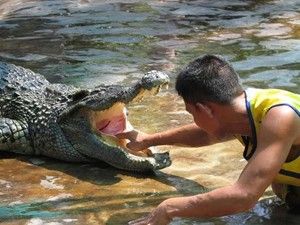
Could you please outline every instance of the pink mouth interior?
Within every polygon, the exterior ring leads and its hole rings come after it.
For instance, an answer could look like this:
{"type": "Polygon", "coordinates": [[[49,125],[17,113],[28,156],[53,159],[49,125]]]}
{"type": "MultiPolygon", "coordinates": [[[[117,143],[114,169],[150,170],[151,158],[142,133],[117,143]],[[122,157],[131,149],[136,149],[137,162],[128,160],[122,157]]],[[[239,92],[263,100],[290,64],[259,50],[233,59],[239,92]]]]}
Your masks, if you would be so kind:
{"type": "Polygon", "coordinates": [[[108,134],[111,135],[115,135],[122,132],[126,129],[126,120],[124,116],[122,115],[123,116],[119,116],[111,118],[108,121],[107,119],[100,121],[96,123],[97,130],[98,130],[102,133],[108,134]]]}
{"type": "MultiPolygon", "coordinates": [[[[104,119],[100,121],[96,122],[96,129],[102,134],[113,136],[126,130],[126,128],[130,127],[130,123],[126,120],[126,115],[122,115],[111,117],[108,119],[104,119]]],[[[145,149],[141,151],[138,152],[130,150],[131,149],[126,148],[126,143],[127,143],[125,139],[116,139],[118,140],[116,144],[120,146],[128,152],[135,155],[143,157],[148,157],[153,155],[153,154],[150,149],[145,149]]]]}

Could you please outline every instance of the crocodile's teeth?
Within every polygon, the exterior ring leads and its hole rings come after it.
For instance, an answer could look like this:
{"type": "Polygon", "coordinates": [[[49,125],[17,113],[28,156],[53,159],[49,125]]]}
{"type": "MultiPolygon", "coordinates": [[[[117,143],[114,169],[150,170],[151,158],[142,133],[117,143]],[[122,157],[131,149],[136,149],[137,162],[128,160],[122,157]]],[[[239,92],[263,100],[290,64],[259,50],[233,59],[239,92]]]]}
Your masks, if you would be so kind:
{"type": "Polygon", "coordinates": [[[169,89],[169,84],[167,83],[163,85],[162,84],[163,88],[168,89],[169,89]]]}

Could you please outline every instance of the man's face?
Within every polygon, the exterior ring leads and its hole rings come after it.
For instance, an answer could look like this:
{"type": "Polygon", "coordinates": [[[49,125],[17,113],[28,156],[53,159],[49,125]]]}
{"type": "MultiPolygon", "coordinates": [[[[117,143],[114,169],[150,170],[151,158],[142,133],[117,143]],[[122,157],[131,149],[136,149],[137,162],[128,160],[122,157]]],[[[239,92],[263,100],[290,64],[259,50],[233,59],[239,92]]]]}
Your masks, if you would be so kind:
{"type": "Polygon", "coordinates": [[[219,129],[219,124],[214,115],[212,110],[209,106],[204,103],[193,103],[185,102],[186,110],[188,112],[193,116],[194,121],[196,125],[200,127],[208,133],[213,134],[219,129]]]}

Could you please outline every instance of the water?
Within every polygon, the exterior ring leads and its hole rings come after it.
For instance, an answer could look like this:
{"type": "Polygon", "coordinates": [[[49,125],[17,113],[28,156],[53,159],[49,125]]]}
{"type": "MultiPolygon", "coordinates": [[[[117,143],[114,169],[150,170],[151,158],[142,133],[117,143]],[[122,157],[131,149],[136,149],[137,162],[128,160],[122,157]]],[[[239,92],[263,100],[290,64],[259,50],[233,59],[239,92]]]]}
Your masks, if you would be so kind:
{"type": "MultiPolygon", "coordinates": [[[[154,132],[181,125],[191,121],[191,117],[185,113],[182,101],[173,90],[175,77],[180,68],[196,57],[205,53],[220,54],[230,61],[239,73],[244,86],[282,88],[300,93],[300,46],[300,2],[296,0],[284,1],[252,1],[248,0],[216,1],[203,0],[195,1],[163,0],[159,1],[96,1],[90,0],[72,1],[54,0],[50,1],[0,0],[0,60],[9,62],[29,68],[46,76],[48,80],[85,87],[91,87],[104,83],[120,83],[128,85],[140,77],[143,73],[153,69],[163,70],[171,76],[170,90],[164,90],[156,97],[149,98],[142,102],[129,105],[129,117],[134,126],[146,132],[154,132]]],[[[192,149],[166,146],[161,149],[170,151],[173,162],[172,166],[152,175],[140,175],[123,172],[110,167],[81,164],[70,164],[44,158],[1,155],[0,166],[0,224],[52,224],[108,224],[117,225],[145,214],[165,198],[193,194],[230,184],[236,180],[245,163],[241,158],[242,146],[234,141],[224,143],[199,149],[192,149]]],[[[177,219],[171,224],[197,224],[201,225],[238,224],[258,225],[277,224],[298,224],[299,216],[286,212],[284,206],[274,198],[271,190],[267,189],[263,200],[250,212],[227,217],[204,220],[189,220],[177,219]]]]}

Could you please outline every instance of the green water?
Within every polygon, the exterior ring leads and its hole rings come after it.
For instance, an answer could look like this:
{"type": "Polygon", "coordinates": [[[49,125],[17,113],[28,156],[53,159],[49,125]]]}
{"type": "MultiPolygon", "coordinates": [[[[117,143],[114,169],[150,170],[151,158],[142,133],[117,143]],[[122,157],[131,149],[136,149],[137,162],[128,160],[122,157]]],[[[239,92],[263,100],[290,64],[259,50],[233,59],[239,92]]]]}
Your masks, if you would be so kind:
{"type": "MultiPolygon", "coordinates": [[[[219,54],[229,60],[239,73],[244,86],[282,88],[300,93],[300,2],[296,0],[282,1],[252,1],[248,0],[214,1],[205,0],[185,1],[174,0],[154,1],[145,1],[47,0],[42,1],[32,0],[1,0],[0,5],[0,60],[13,63],[29,68],[46,76],[49,81],[91,87],[101,84],[120,84],[129,85],[144,73],[152,69],[163,70],[171,76],[170,90],[163,90],[160,95],[128,106],[130,112],[129,117],[134,126],[146,132],[154,132],[181,125],[191,121],[191,117],[185,113],[182,100],[176,96],[173,86],[176,75],[180,68],[196,57],[206,53],[219,54]]],[[[166,147],[162,148],[170,151],[173,162],[172,166],[156,174],[143,176],[126,173],[102,166],[63,163],[43,158],[1,156],[0,165],[0,224],[110,224],[117,225],[145,214],[165,198],[198,193],[209,189],[227,185],[234,181],[245,164],[241,159],[242,147],[235,141],[197,150],[184,148],[166,147]]],[[[250,225],[285,224],[298,224],[299,216],[286,212],[285,206],[272,197],[272,192],[268,189],[265,194],[266,200],[261,202],[250,212],[227,217],[207,220],[187,220],[177,219],[171,224],[197,224],[201,225],[222,224],[246,224],[250,225]]]]}

